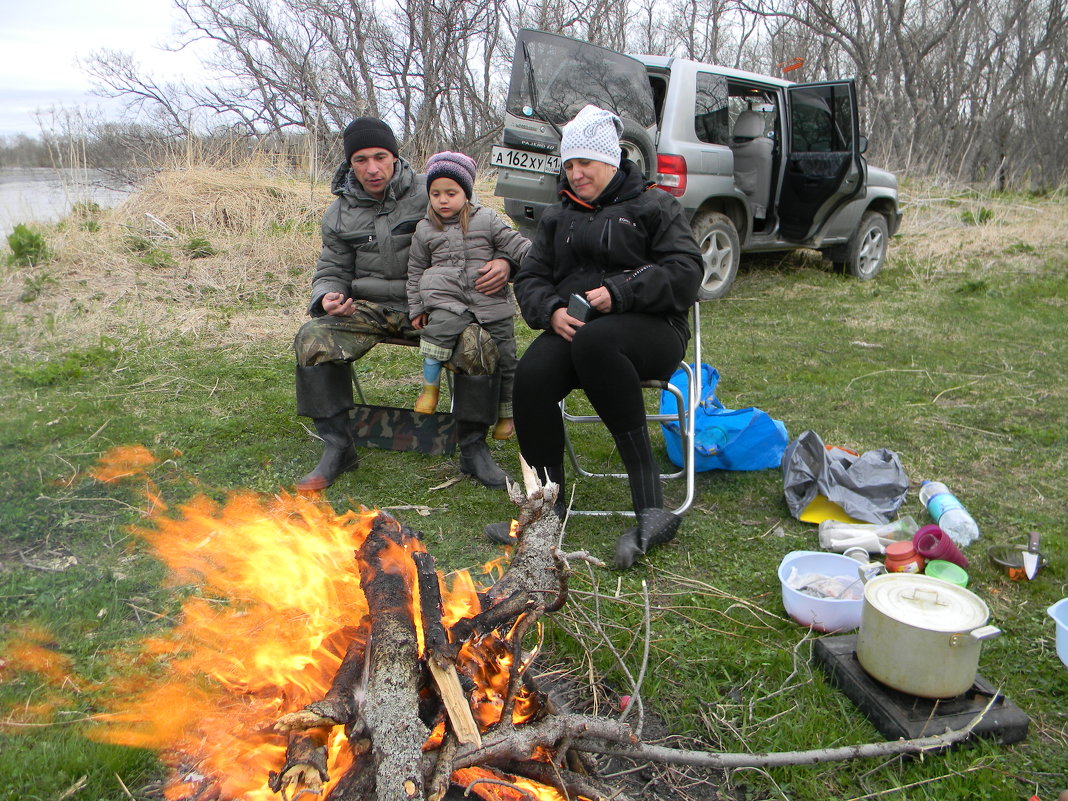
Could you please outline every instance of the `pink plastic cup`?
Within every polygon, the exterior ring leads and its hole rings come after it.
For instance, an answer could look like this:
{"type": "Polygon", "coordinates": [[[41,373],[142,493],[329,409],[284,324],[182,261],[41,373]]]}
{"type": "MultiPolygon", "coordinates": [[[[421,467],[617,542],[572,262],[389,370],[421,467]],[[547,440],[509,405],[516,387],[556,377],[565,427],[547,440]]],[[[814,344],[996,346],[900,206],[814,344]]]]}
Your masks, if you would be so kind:
{"type": "Polygon", "coordinates": [[[951,538],[936,525],[930,524],[918,529],[913,537],[913,543],[918,553],[928,560],[938,559],[951,562],[962,568],[968,568],[968,561],[951,538]]]}

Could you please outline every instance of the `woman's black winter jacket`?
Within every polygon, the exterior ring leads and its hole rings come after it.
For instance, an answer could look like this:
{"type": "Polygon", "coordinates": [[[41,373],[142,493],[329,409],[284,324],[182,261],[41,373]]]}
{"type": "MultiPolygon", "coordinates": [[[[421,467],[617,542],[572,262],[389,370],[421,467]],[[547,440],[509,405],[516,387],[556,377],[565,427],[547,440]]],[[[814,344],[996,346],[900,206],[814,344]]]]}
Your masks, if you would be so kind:
{"type": "Polygon", "coordinates": [[[702,257],[681,205],[675,198],[645,181],[633,161],[623,160],[621,167],[599,198],[589,205],[571,194],[566,178],[560,179],[561,202],[549,208],[541,219],[531,248],[523,261],[514,282],[514,289],[523,317],[533,329],[550,329],[551,314],[558,308],[567,306],[570,295],[605,285],[612,295],[612,312],[640,312],[664,315],[686,343],[689,337],[688,312],[695,302],[703,272],[702,257]]]}

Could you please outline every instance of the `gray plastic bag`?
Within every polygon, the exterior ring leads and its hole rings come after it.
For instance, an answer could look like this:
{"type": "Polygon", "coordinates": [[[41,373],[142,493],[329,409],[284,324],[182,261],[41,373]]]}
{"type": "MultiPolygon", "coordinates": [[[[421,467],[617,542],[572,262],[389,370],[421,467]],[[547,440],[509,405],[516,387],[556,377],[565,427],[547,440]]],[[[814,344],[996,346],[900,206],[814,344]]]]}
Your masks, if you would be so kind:
{"type": "Polygon", "coordinates": [[[868,451],[858,456],[839,448],[827,449],[819,436],[807,429],[786,447],[782,463],[785,500],[792,515],[797,519],[818,493],[822,494],[855,519],[872,523],[887,523],[903,502],[909,482],[897,454],[887,449],[868,451]]]}

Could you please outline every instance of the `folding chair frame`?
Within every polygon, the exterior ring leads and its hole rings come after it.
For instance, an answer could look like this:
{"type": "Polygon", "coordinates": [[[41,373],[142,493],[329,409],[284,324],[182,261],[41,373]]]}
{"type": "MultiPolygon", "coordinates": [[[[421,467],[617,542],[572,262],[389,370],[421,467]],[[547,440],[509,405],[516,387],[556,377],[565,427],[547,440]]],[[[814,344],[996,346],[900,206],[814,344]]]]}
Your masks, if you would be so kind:
{"type": "MultiPolygon", "coordinates": [[[[692,506],[695,495],[695,418],[694,411],[701,396],[701,371],[700,302],[696,302],[691,312],[692,334],[693,366],[684,359],[680,366],[686,375],[686,394],[668,381],[644,381],[641,386],[646,389],[666,390],[676,398],[677,414],[647,413],[647,425],[673,421],[679,425],[684,466],[678,471],[660,474],[660,480],[685,479],[686,491],[682,504],[671,511],[680,516],[692,506]]],[[[599,415],[581,415],[567,412],[566,399],[560,402],[561,414],[563,418],[565,446],[571,463],[576,472],[583,477],[602,478],[628,478],[626,473],[595,472],[585,469],[581,464],[568,432],[568,423],[601,423],[599,415]]],[[[569,513],[573,515],[598,516],[621,515],[633,517],[635,512],[628,510],[573,510],[569,513]]]]}

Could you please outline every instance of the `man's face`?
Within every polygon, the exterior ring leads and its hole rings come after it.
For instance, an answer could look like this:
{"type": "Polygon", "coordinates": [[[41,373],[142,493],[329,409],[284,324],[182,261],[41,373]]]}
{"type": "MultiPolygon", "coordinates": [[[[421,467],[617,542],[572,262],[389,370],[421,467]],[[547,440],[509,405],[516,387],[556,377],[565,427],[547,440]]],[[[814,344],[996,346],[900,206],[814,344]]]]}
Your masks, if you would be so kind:
{"type": "Polygon", "coordinates": [[[350,164],[355,174],[357,180],[368,194],[377,199],[382,199],[395,171],[396,157],[388,150],[378,147],[369,147],[355,151],[350,160],[350,164]]]}

